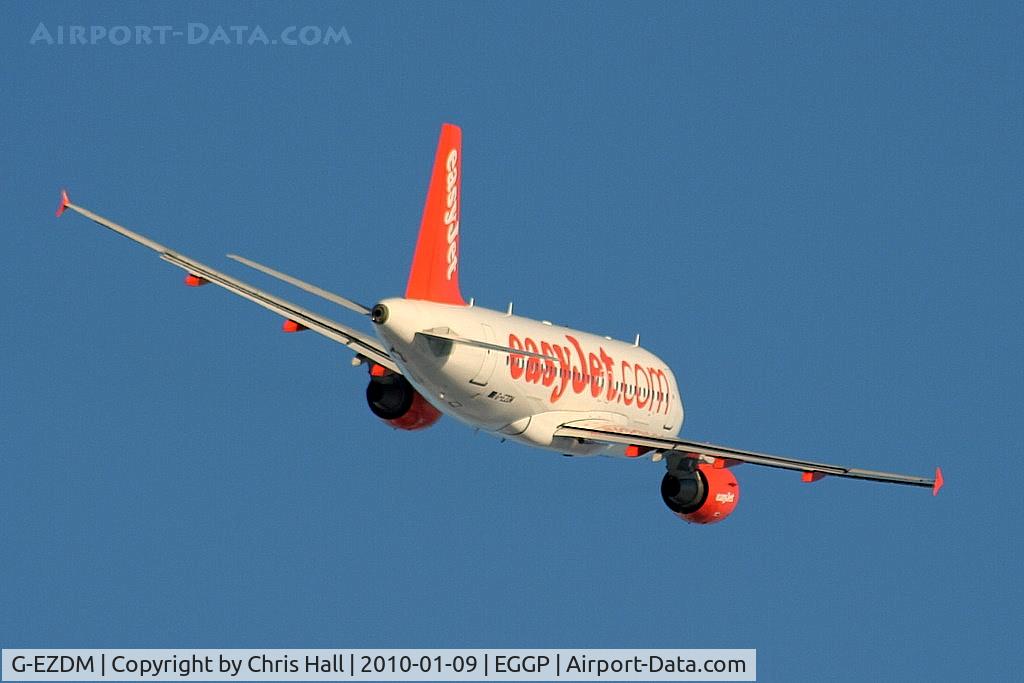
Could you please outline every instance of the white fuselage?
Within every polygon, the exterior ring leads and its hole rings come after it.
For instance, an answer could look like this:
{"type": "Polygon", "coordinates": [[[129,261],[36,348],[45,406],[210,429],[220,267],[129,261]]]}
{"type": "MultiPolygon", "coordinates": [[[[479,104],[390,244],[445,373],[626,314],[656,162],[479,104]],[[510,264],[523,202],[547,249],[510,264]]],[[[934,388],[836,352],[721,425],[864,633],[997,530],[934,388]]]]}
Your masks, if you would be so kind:
{"type": "Polygon", "coordinates": [[[675,436],[680,430],[685,415],[674,375],[664,362],[639,346],[547,323],[473,306],[457,306],[395,297],[381,302],[389,310],[386,321],[374,327],[387,349],[410,383],[437,409],[476,428],[530,445],[575,455],[624,455],[624,447],[586,442],[553,435],[557,427],[575,421],[601,421],[652,435],[675,436]],[[422,330],[542,354],[545,358],[518,355],[419,335],[422,330]]]}

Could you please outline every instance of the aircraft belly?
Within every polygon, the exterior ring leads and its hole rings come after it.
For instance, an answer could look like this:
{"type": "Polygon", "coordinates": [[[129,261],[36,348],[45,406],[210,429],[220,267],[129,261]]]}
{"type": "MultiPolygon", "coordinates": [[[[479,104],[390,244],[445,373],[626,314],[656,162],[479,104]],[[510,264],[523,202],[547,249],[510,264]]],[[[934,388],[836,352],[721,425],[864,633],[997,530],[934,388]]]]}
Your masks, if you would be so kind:
{"type": "Polygon", "coordinates": [[[508,393],[506,384],[495,378],[483,385],[475,383],[481,381],[481,367],[485,368],[489,362],[484,349],[432,342],[422,339],[407,348],[402,369],[419,392],[441,411],[473,427],[495,432],[507,425],[530,415],[530,409],[521,395],[508,393]]]}

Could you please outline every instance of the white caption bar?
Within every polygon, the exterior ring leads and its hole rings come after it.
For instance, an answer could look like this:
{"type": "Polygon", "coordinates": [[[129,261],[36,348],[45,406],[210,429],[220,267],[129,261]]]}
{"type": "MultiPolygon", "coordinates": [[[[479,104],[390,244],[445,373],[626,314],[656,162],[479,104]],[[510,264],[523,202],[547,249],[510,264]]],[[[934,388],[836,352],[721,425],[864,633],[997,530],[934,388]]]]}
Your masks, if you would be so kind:
{"type": "Polygon", "coordinates": [[[756,681],[756,649],[581,649],[339,649],[6,649],[2,650],[2,680],[9,681],[349,681],[389,680],[394,681],[481,681],[504,680],[529,681],[756,681]]]}

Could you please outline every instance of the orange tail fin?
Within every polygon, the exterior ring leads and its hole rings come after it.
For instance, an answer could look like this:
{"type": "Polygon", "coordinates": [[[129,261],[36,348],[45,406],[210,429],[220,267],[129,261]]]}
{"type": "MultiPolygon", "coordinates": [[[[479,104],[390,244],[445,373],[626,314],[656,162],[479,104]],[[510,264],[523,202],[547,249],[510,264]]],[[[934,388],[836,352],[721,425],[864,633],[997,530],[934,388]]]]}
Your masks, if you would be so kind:
{"type": "Polygon", "coordinates": [[[421,222],[421,226],[406,290],[406,298],[426,300],[443,303],[465,305],[459,286],[459,230],[461,191],[461,130],[457,126],[447,123],[442,126],[421,222]]]}

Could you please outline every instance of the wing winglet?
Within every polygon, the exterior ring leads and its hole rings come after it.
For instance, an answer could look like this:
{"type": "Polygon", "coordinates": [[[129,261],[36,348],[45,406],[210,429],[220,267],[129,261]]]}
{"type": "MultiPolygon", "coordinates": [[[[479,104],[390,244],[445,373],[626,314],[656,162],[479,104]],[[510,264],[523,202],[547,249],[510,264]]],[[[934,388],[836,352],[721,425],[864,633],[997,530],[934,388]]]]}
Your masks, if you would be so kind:
{"type": "Polygon", "coordinates": [[[59,218],[70,204],[70,200],[66,189],[62,189],[61,192],[60,203],[56,210],[55,215],[59,218]]]}
{"type": "Polygon", "coordinates": [[[944,483],[942,472],[940,467],[936,467],[934,484],[932,488],[933,496],[937,496],[939,491],[942,487],[944,483]]]}

